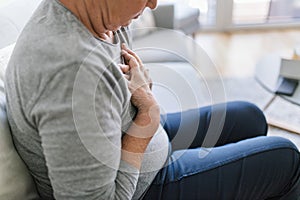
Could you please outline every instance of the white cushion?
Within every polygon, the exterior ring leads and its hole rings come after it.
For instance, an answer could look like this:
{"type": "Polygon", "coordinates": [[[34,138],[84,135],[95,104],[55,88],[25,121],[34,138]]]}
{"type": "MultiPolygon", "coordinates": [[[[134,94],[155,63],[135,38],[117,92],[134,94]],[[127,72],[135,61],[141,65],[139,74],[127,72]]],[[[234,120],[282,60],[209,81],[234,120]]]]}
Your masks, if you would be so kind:
{"type": "Polygon", "coordinates": [[[13,45],[8,47],[0,50],[0,109],[0,199],[11,200],[17,200],[38,199],[38,197],[33,180],[28,171],[25,165],[17,153],[13,144],[11,135],[7,119],[6,110],[6,101],[3,84],[3,80],[4,74],[8,61],[8,59],[13,49],[13,45]]]}
{"type": "Polygon", "coordinates": [[[2,82],[0,82],[0,86],[4,86],[2,85],[4,81],[5,71],[10,58],[12,52],[15,45],[15,43],[12,44],[2,49],[0,49],[0,80],[2,80],[2,82]]]}
{"type": "Polygon", "coordinates": [[[37,7],[41,1],[42,0],[7,0],[2,4],[0,6],[0,48],[2,48],[10,44],[14,43],[21,32],[23,28],[31,16],[34,11],[37,7]]]}

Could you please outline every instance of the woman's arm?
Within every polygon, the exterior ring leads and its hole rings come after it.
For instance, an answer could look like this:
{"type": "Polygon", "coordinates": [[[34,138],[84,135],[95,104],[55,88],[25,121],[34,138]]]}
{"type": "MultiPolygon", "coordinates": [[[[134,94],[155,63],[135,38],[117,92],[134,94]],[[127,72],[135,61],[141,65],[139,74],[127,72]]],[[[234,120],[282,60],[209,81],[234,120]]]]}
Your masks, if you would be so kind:
{"type": "Polygon", "coordinates": [[[122,139],[122,159],[139,169],[142,161],[143,155],[152,137],[157,130],[160,122],[160,112],[159,107],[152,93],[151,89],[152,81],[149,76],[148,72],[144,67],[142,62],[138,56],[134,52],[129,49],[123,43],[122,48],[122,55],[124,58],[127,65],[121,65],[121,68],[128,82],[129,89],[132,94],[131,98],[131,102],[136,106],[137,110],[137,115],[132,124],[128,130],[126,135],[122,139]]]}
{"type": "Polygon", "coordinates": [[[133,93],[131,99],[138,109],[136,117],[126,133],[122,138],[122,112],[129,112],[128,107],[124,109],[124,99],[119,92],[127,88],[123,78],[124,88],[120,88],[119,82],[109,70],[97,71],[98,67],[94,67],[90,65],[83,66],[90,63],[99,63],[98,59],[85,62],[78,72],[73,67],[67,67],[55,75],[48,84],[30,112],[38,127],[49,176],[54,192],[55,199],[131,199],[135,191],[139,175],[139,170],[144,151],[156,130],[159,124],[159,110],[156,102],[148,86],[137,87],[142,79],[138,74],[144,72],[139,69],[131,72],[131,76],[127,83],[133,93]]]}

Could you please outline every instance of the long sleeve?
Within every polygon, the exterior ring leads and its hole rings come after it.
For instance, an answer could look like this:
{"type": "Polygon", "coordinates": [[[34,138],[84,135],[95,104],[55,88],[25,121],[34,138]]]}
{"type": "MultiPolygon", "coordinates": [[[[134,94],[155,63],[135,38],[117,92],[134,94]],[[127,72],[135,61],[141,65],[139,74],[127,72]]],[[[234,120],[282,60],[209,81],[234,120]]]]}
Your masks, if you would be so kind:
{"type": "Polygon", "coordinates": [[[168,137],[163,129],[151,141],[144,156],[143,165],[140,172],[121,160],[121,142],[122,132],[126,132],[136,112],[130,102],[130,93],[122,73],[117,65],[121,60],[121,43],[130,41],[126,31],[118,31],[114,45],[96,39],[82,24],[77,18],[57,1],[44,0],[40,5],[24,29],[18,40],[6,71],[6,83],[7,109],[14,142],[18,152],[33,177],[39,193],[42,199],[83,199],[87,200],[112,199],[127,199],[138,198],[147,188],[167,158],[168,137]]]}
{"type": "Polygon", "coordinates": [[[42,145],[50,179],[56,199],[123,199],[131,199],[136,187],[139,174],[138,170],[121,160],[121,138],[122,114],[127,111],[123,103],[124,99],[120,96],[122,92],[118,82],[115,77],[109,70],[99,71],[90,66],[82,66],[78,71],[68,68],[59,72],[53,77],[37,100],[35,105],[31,112],[31,116],[35,119],[41,139],[42,145]]]}

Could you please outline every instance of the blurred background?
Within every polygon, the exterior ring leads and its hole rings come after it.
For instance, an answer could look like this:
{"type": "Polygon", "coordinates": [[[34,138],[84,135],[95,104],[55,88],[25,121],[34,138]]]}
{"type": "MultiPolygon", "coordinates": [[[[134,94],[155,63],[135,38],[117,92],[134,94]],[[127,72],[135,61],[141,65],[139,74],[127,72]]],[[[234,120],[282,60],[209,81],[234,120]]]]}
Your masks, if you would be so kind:
{"type": "Polygon", "coordinates": [[[300,25],[300,0],[161,0],[161,2],[181,2],[192,7],[200,9],[200,21],[203,29],[227,30],[230,29],[252,28],[263,27],[263,28],[270,27],[286,27],[291,26],[300,25]]]}

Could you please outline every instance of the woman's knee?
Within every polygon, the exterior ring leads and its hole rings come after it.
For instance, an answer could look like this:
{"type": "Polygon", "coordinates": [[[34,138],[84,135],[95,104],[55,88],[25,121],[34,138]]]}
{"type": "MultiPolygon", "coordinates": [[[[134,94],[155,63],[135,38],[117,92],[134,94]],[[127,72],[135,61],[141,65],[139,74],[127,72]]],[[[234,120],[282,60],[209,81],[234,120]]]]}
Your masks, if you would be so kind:
{"type": "Polygon", "coordinates": [[[268,127],[265,116],[262,110],[255,105],[255,104],[243,101],[235,101],[233,102],[229,102],[227,105],[228,114],[230,114],[230,112],[234,113],[236,120],[238,120],[241,125],[248,128],[250,132],[256,133],[259,135],[266,135],[267,133],[268,127]]]}
{"type": "MultiPolygon", "coordinates": [[[[279,189],[278,199],[285,199],[290,200],[288,199],[295,200],[300,197],[300,156],[299,151],[295,145],[290,141],[284,138],[276,137],[267,137],[270,139],[270,153],[274,152],[269,159],[276,160],[277,164],[272,165],[273,172],[275,167],[279,171],[275,173],[273,177],[277,176],[278,177],[275,184],[280,182],[284,186],[281,191],[279,189]],[[271,140],[274,140],[273,143],[271,140]]],[[[276,197],[278,196],[273,196],[276,197]]]]}
{"type": "Polygon", "coordinates": [[[298,149],[292,142],[287,139],[279,137],[268,137],[262,136],[243,141],[223,147],[223,150],[221,154],[219,160],[221,159],[221,155],[228,161],[228,163],[223,164],[225,169],[229,170],[229,174],[235,174],[234,168],[238,162],[239,164],[241,177],[238,177],[237,180],[242,177],[246,178],[242,182],[245,187],[241,197],[236,199],[251,199],[247,196],[243,196],[243,194],[253,193],[254,196],[258,195],[259,198],[251,198],[254,199],[262,199],[271,198],[280,199],[278,198],[289,196],[287,199],[298,199],[294,197],[300,196],[300,155],[298,149]],[[226,159],[227,158],[233,158],[232,155],[234,155],[235,159],[226,159]],[[226,153],[224,148],[227,148],[226,153]],[[255,191],[256,195],[252,192],[255,191]],[[256,187],[256,190],[252,189],[256,187]]]}
{"type": "MultiPolygon", "coordinates": [[[[299,181],[300,175],[300,156],[297,147],[290,141],[284,138],[278,137],[258,137],[249,140],[243,141],[238,144],[240,146],[238,149],[248,155],[241,160],[243,164],[247,163],[250,168],[244,167],[250,171],[244,173],[245,176],[249,175],[249,180],[253,180],[253,183],[245,181],[249,184],[249,188],[254,187],[260,184],[261,188],[257,190],[257,194],[261,193],[260,199],[272,198],[279,199],[288,195],[290,197],[285,199],[296,199],[300,194],[300,185],[299,181]],[[260,182],[256,182],[257,179],[251,179],[251,177],[259,177],[260,182]]],[[[239,198],[243,200],[248,198],[239,198]]]]}

